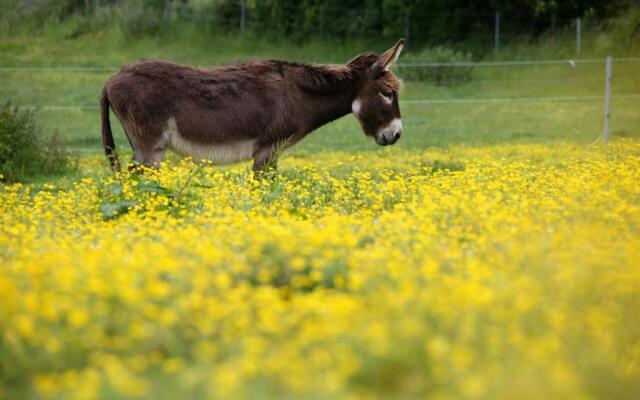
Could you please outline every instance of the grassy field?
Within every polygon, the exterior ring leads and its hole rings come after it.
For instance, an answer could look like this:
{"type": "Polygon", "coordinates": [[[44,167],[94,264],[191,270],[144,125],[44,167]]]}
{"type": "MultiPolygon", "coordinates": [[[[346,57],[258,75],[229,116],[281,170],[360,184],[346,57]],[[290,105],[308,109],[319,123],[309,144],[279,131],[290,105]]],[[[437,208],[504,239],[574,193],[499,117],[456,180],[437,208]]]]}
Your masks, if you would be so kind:
{"type": "MultiPolygon", "coordinates": [[[[41,37],[21,37],[5,38],[0,45],[0,67],[46,66],[79,67],[109,67],[114,71],[90,72],[64,71],[0,71],[0,99],[13,101],[17,105],[55,107],[38,111],[38,119],[47,134],[56,131],[74,148],[98,152],[101,143],[97,102],[100,90],[106,79],[122,65],[143,58],[162,58],[188,64],[215,65],[258,58],[283,58],[310,62],[343,63],[360,52],[367,50],[383,51],[389,44],[366,43],[330,44],[315,42],[303,46],[286,43],[276,46],[260,38],[230,38],[224,36],[209,40],[202,39],[189,41],[182,36],[128,40],[111,31],[87,35],[74,39],[63,39],[69,33],[60,27],[60,31],[41,37]],[[79,106],[87,109],[64,109],[71,106],[79,106]]],[[[406,134],[398,145],[408,150],[455,144],[519,143],[557,141],[566,141],[590,144],[602,133],[604,78],[604,63],[579,64],[574,69],[568,62],[564,65],[474,67],[471,82],[454,86],[436,86],[427,83],[407,81],[401,97],[403,117],[406,134]],[[586,98],[560,101],[545,101],[538,98],[591,96],[586,98]],[[420,100],[456,102],[452,103],[415,103],[420,100]],[[499,99],[492,103],[482,99],[499,99]],[[515,102],[511,98],[526,99],[515,102]]],[[[347,117],[321,129],[293,150],[293,154],[310,154],[326,149],[373,150],[377,146],[363,138],[355,119],[347,117]]],[[[640,115],[636,111],[640,105],[640,98],[621,97],[613,99],[612,128],[614,137],[640,137],[640,115]]],[[[513,47],[492,58],[567,59],[573,57],[568,41],[561,41],[554,46],[513,47]]],[[[640,95],[639,62],[619,62],[614,64],[613,96],[640,95]]],[[[593,37],[594,46],[585,46],[585,57],[602,57],[608,51],[595,45],[604,40],[593,37]]],[[[118,145],[125,149],[127,142],[115,120],[118,145]]],[[[617,49],[614,55],[633,56],[617,49]]],[[[403,75],[401,67],[397,74],[403,75]]]]}
{"type": "MultiPolygon", "coordinates": [[[[640,305],[640,144],[639,98],[614,98],[612,127],[615,139],[610,146],[592,145],[602,131],[604,64],[578,64],[575,69],[568,64],[555,66],[475,67],[471,82],[449,88],[407,81],[402,106],[405,133],[398,145],[382,148],[365,138],[352,116],[318,130],[282,158],[277,176],[260,182],[252,179],[249,163],[219,167],[171,158],[160,170],[139,175],[111,174],[100,151],[98,110],[40,110],[37,117],[45,135],[57,130],[80,154],[77,174],[0,186],[0,399],[349,398],[419,398],[636,399],[640,397],[640,326],[636,315],[640,305]],[[595,98],[561,101],[514,101],[511,97],[599,96],[595,98]],[[418,104],[412,100],[503,99],[443,104],[418,104]]],[[[324,62],[343,62],[362,50],[383,50],[388,44],[369,43],[274,45],[261,38],[203,38],[186,41],[184,36],[128,40],[109,30],[68,39],[75,26],[60,26],[44,35],[7,37],[0,39],[0,66],[116,66],[143,57],[158,57],[207,66],[260,56],[324,62]]],[[[1,72],[0,99],[33,106],[97,105],[98,93],[109,72],[1,72]]],[[[569,42],[509,48],[495,58],[571,58],[569,42]]],[[[639,63],[615,63],[614,95],[640,94],[639,63]]],[[[595,38],[585,44],[585,57],[601,57],[611,49],[595,38]]],[[[127,142],[116,128],[118,146],[127,142]]]]}

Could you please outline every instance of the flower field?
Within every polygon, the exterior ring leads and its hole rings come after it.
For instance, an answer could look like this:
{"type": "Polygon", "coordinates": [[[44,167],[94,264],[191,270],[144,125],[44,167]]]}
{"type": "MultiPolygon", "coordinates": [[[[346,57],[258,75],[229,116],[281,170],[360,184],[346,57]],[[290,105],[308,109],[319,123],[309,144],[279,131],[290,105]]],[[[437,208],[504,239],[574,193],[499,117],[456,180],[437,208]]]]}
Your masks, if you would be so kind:
{"type": "Polygon", "coordinates": [[[355,153],[328,152],[312,157],[283,157],[277,176],[259,182],[252,179],[248,165],[223,168],[175,160],[158,172],[112,177],[101,169],[107,161],[88,158],[83,161],[84,171],[103,171],[71,182],[0,186],[0,398],[333,398],[639,398],[640,390],[640,142],[620,140],[607,149],[562,145],[511,145],[419,151],[396,149],[355,153]]]}

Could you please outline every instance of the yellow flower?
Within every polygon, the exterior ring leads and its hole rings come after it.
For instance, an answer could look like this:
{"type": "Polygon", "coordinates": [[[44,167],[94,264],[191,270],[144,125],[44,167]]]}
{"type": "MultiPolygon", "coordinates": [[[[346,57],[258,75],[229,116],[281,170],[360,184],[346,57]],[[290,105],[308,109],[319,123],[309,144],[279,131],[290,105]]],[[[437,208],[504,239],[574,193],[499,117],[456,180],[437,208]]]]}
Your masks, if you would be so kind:
{"type": "MultiPolygon", "coordinates": [[[[395,398],[506,398],[528,393],[537,398],[583,398],[607,396],[613,386],[620,397],[634,397],[628,382],[640,380],[637,313],[640,288],[640,142],[618,141],[604,149],[531,144],[420,150],[391,149],[378,153],[321,153],[312,158],[284,157],[276,178],[254,181],[247,165],[220,168],[181,160],[132,178],[127,173],[53,184],[44,189],[18,184],[0,186],[0,342],[2,381],[18,383],[0,390],[0,396],[13,398],[34,388],[36,396],[48,398],[162,397],[253,398],[258,397],[395,398]],[[99,211],[105,202],[116,208],[121,201],[134,205],[113,217],[99,211]]],[[[87,158],[81,164],[86,173],[100,171],[102,160],[87,158]]]]}

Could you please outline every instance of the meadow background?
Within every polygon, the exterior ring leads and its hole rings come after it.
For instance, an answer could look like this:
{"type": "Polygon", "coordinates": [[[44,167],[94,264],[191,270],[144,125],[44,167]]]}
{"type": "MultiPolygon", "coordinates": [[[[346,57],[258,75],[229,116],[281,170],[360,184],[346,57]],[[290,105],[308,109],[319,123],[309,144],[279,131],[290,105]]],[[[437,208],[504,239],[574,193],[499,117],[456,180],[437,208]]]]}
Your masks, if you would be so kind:
{"type": "MultiPolygon", "coordinates": [[[[640,46],[640,8],[635,1],[510,1],[481,4],[470,1],[131,1],[2,1],[0,21],[0,100],[33,111],[38,137],[56,135],[66,143],[71,167],[14,181],[5,175],[0,186],[0,398],[425,398],[638,398],[640,394],[640,327],[635,314],[640,305],[640,46]],[[259,183],[251,178],[250,163],[216,166],[170,157],[164,168],[141,175],[111,174],[101,148],[98,102],[101,86],[121,65],[146,57],[204,66],[267,58],[342,64],[364,50],[384,51],[404,35],[410,41],[394,70],[406,83],[400,99],[405,133],[396,145],[382,149],[363,135],[354,117],[348,116],[319,129],[282,156],[277,175],[259,183]],[[611,144],[603,144],[605,56],[613,56],[611,144]],[[495,12],[502,14],[500,49],[494,49],[495,12]],[[581,54],[576,54],[575,18],[583,23],[581,54]],[[461,66],[410,65],[454,62],[461,66]]],[[[126,139],[112,115],[115,140],[122,159],[130,157],[126,139]]],[[[0,155],[13,154],[4,142],[0,155]]]]}

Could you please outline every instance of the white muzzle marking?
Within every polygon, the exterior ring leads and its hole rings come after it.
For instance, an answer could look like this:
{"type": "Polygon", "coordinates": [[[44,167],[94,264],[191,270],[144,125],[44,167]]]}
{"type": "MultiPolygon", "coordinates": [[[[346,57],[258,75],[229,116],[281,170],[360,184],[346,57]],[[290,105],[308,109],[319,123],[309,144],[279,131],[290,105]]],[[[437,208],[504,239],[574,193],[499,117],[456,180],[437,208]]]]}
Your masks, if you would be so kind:
{"type": "Polygon", "coordinates": [[[401,119],[395,118],[386,126],[378,130],[376,134],[376,138],[378,141],[383,138],[390,142],[394,137],[395,133],[402,132],[402,126],[401,119]]]}

